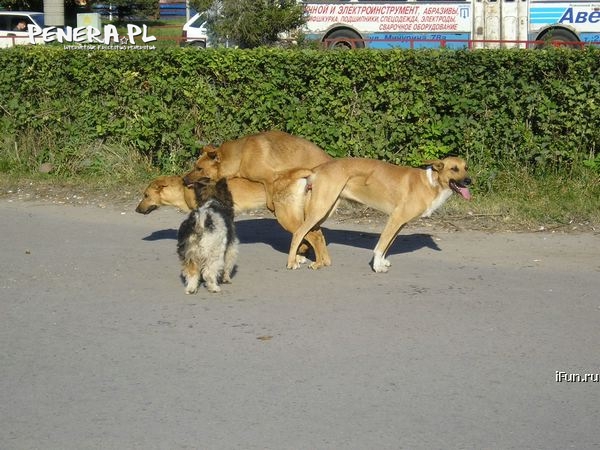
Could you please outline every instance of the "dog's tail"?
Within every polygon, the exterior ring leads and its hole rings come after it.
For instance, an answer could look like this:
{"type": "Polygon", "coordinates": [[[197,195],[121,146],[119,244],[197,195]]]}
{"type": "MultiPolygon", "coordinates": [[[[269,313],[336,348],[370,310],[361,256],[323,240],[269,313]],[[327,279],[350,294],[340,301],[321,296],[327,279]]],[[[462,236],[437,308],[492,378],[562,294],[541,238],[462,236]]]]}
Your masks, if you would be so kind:
{"type": "Polygon", "coordinates": [[[273,198],[276,210],[280,210],[285,209],[289,211],[295,211],[294,215],[298,217],[303,217],[304,206],[307,199],[310,195],[311,187],[309,180],[313,173],[310,169],[293,169],[279,174],[273,184],[274,188],[273,198]]]}
{"type": "Polygon", "coordinates": [[[307,186],[307,180],[313,175],[313,171],[310,169],[295,169],[278,173],[273,183],[275,193],[288,193],[294,192],[294,194],[298,194],[300,189],[306,192],[310,190],[307,186]]]}
{"type": "Polygon", "coordinates": [[[301,178],[305,178],[313,174],[313,170],[304,168],[297,169],[293,169],[285,171],[279,172],[276,175],[276,180],[282,180],[284,179],[293,180],[301,178]]]}

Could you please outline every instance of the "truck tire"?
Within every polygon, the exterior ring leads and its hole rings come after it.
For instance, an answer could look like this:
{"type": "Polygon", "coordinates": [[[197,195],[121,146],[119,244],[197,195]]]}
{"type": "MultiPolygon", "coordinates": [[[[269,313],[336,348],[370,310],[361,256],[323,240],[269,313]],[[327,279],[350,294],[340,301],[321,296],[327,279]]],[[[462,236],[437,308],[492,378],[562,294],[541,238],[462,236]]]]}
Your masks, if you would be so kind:
{"type": "Polygon", "coordinates": [[[546,41],[544,43],[536,45],[536,49],[539,49],[553,47],[558,47],[581,48],[580,45],[574,45],[574,43],[578,43],[580,42],[577,36],[567,30],[561,29],[550,29],[536,40],[546,41]]]}
{"type": "Polygon", "coordinates": [[[325,41],[327,48],[331,49],[336,48],[341,49],[364,48],[365,44],[360,35],[353,31],[352,30],[342,29],[333,32],[326,37],[325,41]]]}

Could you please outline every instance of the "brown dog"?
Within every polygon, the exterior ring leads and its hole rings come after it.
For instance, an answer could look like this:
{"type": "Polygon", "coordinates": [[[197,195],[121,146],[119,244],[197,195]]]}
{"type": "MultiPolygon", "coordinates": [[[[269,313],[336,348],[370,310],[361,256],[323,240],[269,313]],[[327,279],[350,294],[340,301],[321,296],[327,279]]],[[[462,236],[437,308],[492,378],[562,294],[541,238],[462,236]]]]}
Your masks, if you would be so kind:
{"type": "MultiPolygon", "coordinates": [[[[307,197],[304,223],[294,232],[286,266],[291,269],[299,268],[295,258],[297,249],[305,234],[324,221],[333,210],[341,197],[359,202],[388,214],[389,218],[374,250],[373,267],[374,272],[387,272],[390,265],[385,256],[397,234],[407,222],[419,216],[428,217],[438,208],[455,192],[466,199],[470,199],[470,193],[467,187],[471,181],[468,177],[466,161],[456,157],[448,157],[441,160],[433,161],[424,169],[397,166],[393,164],[372,159],[354,158],[341,158],[324,164],[314,169],[312,175],[307,178],[307,182],[312,188],[312,192],[307,197]]],[[[298,186],[299,195],[302,193],[302,186],[298,186]]]]}
{"type": "Polygon", "coordinates": [[[161,176],[151,181],[144,191],[142,199],[137,206],[135,211],[142,214],[148,214],[162,206],[172,206],[187,213],[196,207],[196,202],[194,190],[185,186],[182,177],[173,175],[174,176],[161,176]]]}
{"type": "Polygon", "coordinates": [[[221,178],[241,177],[264,184],[267,197],[267,207],[273,212],[273,183],[282,173],[290,170],[303,168],[310,169],[333,159],[314,143],[302,138],[279,131],[268,131],[225,142],[218,148],[209,145],[203,149],[201,155],[196,162],[193,170],[184,177],[188,181],[192,182],[201,177],[208,177],[214,180],[221,178]]]}
{"type": "MultiPolygon", "coordinates": [[[[162,206],[173,206],[184,212],[188,212],[197,207],[197,202],[194,188],[186,186],[181,176],[161,176],[152,181],[144,191],[144,196],[135,209],[137,213],[148,214],[162,206]]],[[[275,213],[277,219],[284,229],[291,232],[295,231],[303,221],[304,215],[304,192],[296,194],[297,188],[293,191],[289,188],[290,183],[303,183],[302,178],[294,173],[294,177],[279,176],[276,181],[277,199],[275,213]]],[[[241,178],[231,178],[226,181],[233,198],[235,214],[245,211],[266,208],[266,195],[262,184],[241,178]]],[[[323,258],[328,256],[325,241],[321,233],[311,234],[309,238],[313,239],[316,261],[308,267],[317,268],[323,265],[323,258]]],[[[297,263],[303,263],[307,261],[305,255],[308,250],[307,245],[303,244],[299,247],[297,263]]],[[[311,171],[305,171],[304,176],[310,175],[311,171]]]]}
{"type": "MultiPolygon", "coordinates": [[[[333,160],[323,150],[308,140],[279,131],[268,131],[225,142],[218,148],[208,146],[204,148],[192,171],[184,176],[184,184],[189,184],[202,177],[208,177],[214,180],[224,177],[241,177],[264,185],[267,208],[274,212],[279,222],[287,231],[294,233],[304,220],[303,203],[304,194],[301,189],[303,184],[306,188],[306,179],[296,169],[312,169],[320,164],[333,160]],[[287,201],[288,198],[298,200],[291,204],[287,201]],[[290,191],[292,185],[295,192],[290,191]]],[[[321,230],[317,227],[303,234],[303,238],[313,247],[315,254],[315,262],[309,266],[314,269],[331,263],[321,230]]],[[[305,176],[311,175],[309,170],[305,176]]]]}
{"type": "MultiPolygon", "coordinates": [[[[194,189],[184,185],[182,176],[161,176],[152,181],[144,191],[144,196],[136,208],[136,212],[144,214],[148,214],[161,206],[173,206],[185,212],[188,212],[197,207],[194,189]]],[[[266,197],[263,185],[260,183],[252,182],[242,178],[233,178],[228,180],[228,184],[234,200],[234,209],[236,214],[242,211],[265,208],[266,204],[266,197]]]]}

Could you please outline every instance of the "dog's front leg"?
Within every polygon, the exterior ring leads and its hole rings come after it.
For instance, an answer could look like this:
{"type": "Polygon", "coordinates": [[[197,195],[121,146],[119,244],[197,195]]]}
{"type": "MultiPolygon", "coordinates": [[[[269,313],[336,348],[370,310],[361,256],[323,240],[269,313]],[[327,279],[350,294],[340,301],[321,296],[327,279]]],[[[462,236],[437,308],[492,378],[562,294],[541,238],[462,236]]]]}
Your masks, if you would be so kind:
{"type": "Polygon", "coordinates": [[[386,224],[374,249],[372,269],[377,273],[386,273],[391,265],[391,263],[385,257],[395,238],[403,226],[406,222],[404,219],[404,212],[397,211],[391,214],[386,224]]]}
{"type": "Polygon", "coordinates": [[[186,288],[185,291],[186,294],[193,294],[197,292],[198,287],[200,280],[200,273],[198,268],[195,263],[189,261],[184,264],[182,275],[185,281],[186,288]]]}
{"type": "Polygon", "coordinates": [[[208,291],[212,293],[217,293],[221,291],[221,289],[219,285],[218,286],[217,276],[213,274],[203,274],[203,279],[205,280],[205,284],[208,291]]]}
{"type": "Polygon", "coordinates": [[[199,275],[195,274],[197,275],[190,275],[186,276],[186,288],[185,293],[188,294],[194,294],[197,292],[198,286],[200,279],[199,280],[199,275]]]}
{"type": "Polygon", "coordinates": [[[373,261],[373,265],[372,267],[374,272],[379,273],[386,273],[391,265],[391,263],[386,259],[382,253],[378,251],[374,251],[373,261]]]}

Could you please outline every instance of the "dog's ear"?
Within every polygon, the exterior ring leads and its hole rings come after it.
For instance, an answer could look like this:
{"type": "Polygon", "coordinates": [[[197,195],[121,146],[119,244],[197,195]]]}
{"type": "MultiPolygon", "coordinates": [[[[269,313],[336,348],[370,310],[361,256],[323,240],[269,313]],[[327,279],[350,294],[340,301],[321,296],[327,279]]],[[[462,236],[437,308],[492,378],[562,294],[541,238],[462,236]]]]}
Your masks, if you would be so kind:
{"type": "Polygon", "coordinates": [[[159,180],[155,181],[153,186],[156,191],[159,192],[163,190],[164,188],[168,186],[167,182],[163,180],[159,180]]]}
{"type": "Polygon", "coordinates": [[[221,161],[220,156],[218,149],[207,154],[212,160],[218,163],[221,161]]]}
{"type": "Polygon", "coordinates": [[[444,162],[440,160],[431,160],[433,161],[428,161],[424,162],[423,166],[426,167],[430,167],[435,171],[440,172],[444,167],[444,162]]]}
{"type": "Polygon", "coordinates": [[[220,162],[220,156],[219,149],[216,147],[212,145],[207,145],[202,149],[201,154],[204,153],[209,158],[215,161],[216,162],[220,162]]]}
{"type": "Polygon", "coordinates": [[[201,149],[200,154],[205,153],[207,153],[212,152],[218,150],[216,149],[218,148],[213,145],[206,145],[201,149]]]}

